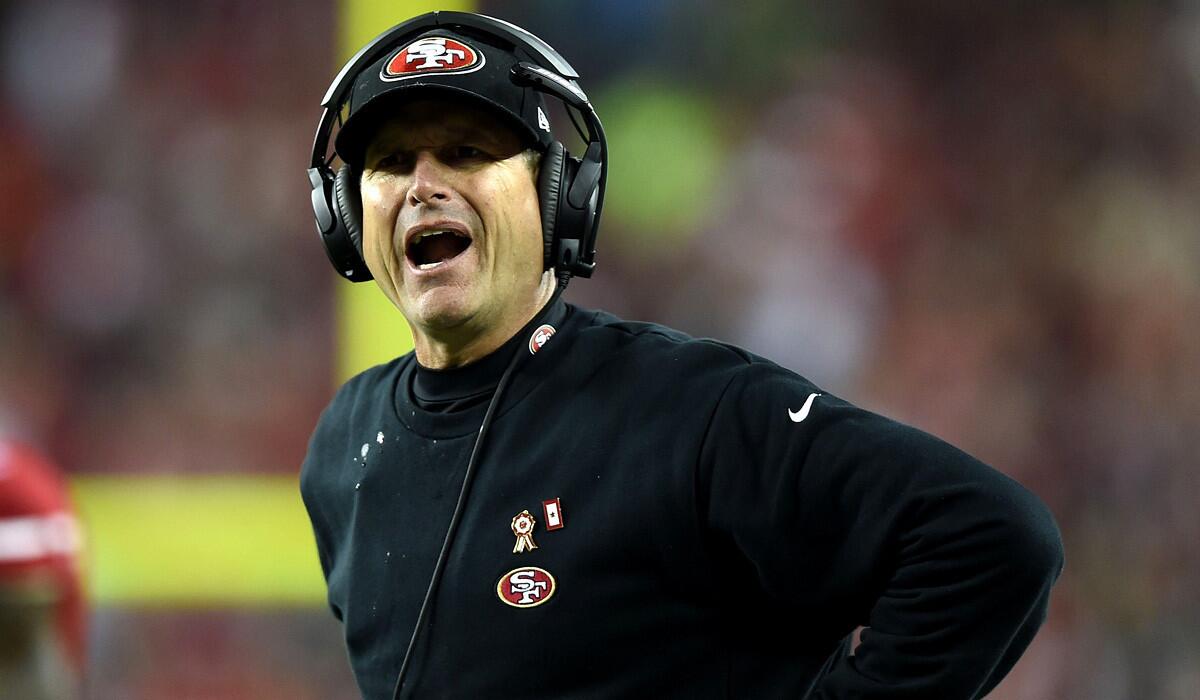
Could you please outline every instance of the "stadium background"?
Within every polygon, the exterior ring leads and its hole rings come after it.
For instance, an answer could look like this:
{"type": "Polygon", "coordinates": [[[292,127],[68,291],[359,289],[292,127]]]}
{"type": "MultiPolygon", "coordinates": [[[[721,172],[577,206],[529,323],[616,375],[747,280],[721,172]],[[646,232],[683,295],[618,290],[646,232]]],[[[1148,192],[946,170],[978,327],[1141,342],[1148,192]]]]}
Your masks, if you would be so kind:
{"type": "MultiPolygon", "coordinates": [[[[573,284],[568,298],[739,343],[776,359],[841,395],[945,437],[1022,480],[1051,505],[1063,528],[1069,561],[1045,629],[994,698],[1196,700],[1200,686],[1200,197],[1200,10],[1191,2],[940,3],[927,0],[852,0],[836,3],[592,0],[443,3],[497,14],[532,30],[560,49],[580,71],[610,135],[613,162],[596,278],[573,284]]],[[[315,239],[303,172],[321,96],[338,65],[360,44],[405,16],[434,7],[424,2],[25,0],[0,9],[3,82],[0,90],[0,429],[38,443],[67,468],[89,537],[89,582],[94,601],[89,698],[354,698],[336,625],[322,605],[322,585],[294,482],[309,431],[340,376],[406,349],[406,330],[369,287],[339,285],[315,239]]]]}

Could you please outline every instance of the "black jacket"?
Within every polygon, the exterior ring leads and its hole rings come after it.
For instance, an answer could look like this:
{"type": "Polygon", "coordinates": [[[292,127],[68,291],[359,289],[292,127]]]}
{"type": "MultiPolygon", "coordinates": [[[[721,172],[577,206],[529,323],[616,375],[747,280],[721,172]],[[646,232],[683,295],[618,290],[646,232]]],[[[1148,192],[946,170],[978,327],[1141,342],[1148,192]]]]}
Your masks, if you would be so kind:
{"type": "MultiPolygon", "coordinates": [[[[971,698],[983,696],[1011,668],[1045,618],[1050,589],[1062,567],[1061,537],[1045,505],[1014,481],[931,435],[860,409],[764,359],[732,346],[565,305],[556,310],[558,332],[516,372],[491,425],[459,530],[405,684],[406,696],[448,698],[971,698]],[[527,510],[535,520],[532,551],[514,553],[513,517],[527,510]],[[544,501],[558,499],[562,528],[548,531],[544,501]],[[870,627],[852,656],[848,639],[858,625],[870,627]]],[[[442,410],[426,410],[412,397],[415,358],[410,354],[353,378],[341,389],[318,423],[302,471],[301,488],[313,525],[332,610],[343,623],[350,659],[364,698],[389,699],[484,413],[485,402],[466,400],[442,410]]],[[[526,338],[515,338],[496,355],[528,351],[526,338]]]]}

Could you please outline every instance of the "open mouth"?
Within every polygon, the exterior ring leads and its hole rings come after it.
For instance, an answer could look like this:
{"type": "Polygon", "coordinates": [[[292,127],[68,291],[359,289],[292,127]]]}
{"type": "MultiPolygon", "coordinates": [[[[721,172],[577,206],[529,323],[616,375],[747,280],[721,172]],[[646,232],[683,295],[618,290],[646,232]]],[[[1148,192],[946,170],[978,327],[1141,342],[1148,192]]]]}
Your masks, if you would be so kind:
{"type": "Polygon", "coordinates": [[[420,233],[409,242],[406,252],[407,257],[419,270],[426,270],[436,268],[463,253],[471,244],[471,239],[467,236],[456,231],[444,229],[436,229],[425,231],[420,233]]]}

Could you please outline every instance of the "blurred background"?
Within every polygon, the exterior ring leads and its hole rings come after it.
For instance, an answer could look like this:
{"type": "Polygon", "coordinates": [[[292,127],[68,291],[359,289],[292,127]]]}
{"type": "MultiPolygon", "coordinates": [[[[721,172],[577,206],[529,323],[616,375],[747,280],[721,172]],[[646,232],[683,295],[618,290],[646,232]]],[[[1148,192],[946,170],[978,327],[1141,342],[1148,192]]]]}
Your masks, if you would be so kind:
{"type": "MultiPolygon", "coordinates": [[[[834,393],[944,437],[1022,481],[1049,503],[1064,531],[1068,563],[1044,630],[993,699],[1200,699],[1200,43],[1200,8],[1194,3],[1136,1],[949,3],[926,0],[845,0],[835,3],[591,0],[442,3],[444,9],[481,9],[524,26],[554,45],[575,65],[608,130],[613,162],[595,277],[572,284],[569,300],[736,343],[777,360],[834,393]]],[[[0,431],[41,447],[68,473],[87,538],[91,613],[87,698],[352,698],[357,696],[323,589],[295,482],[308,434],[342,376],[408,350],[405,327],[369,284],[351,290],[330,268],[314,233],[305,170],[322,95],[341,62],[370,37],[432,4],[420,2],[30,0],[5,3],[0,13],[0,154],[0,431]]]]}

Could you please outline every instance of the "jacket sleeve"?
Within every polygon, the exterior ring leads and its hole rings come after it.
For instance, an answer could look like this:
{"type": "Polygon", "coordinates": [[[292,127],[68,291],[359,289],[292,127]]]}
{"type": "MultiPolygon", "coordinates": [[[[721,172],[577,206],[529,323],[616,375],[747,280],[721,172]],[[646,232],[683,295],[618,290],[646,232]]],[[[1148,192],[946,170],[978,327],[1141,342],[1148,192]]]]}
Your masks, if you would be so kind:
{"type": "Polygon", "coordinates": [[[698,482],[703,517],[720,550],[758,577],[757,585],[793,620],[803,620],[804,634],[828,641],[831,650],[860,624],[868,627],[856,652],[833,660],[811,694],[811,698],[978,698],[993,688],[1015,663],[1045,619],[1050,589],[1064,565],[1060,533],[1046,506],[1019,484],[948,444],[918,430],[849,405],[779,367],[764,362],[748,365],[728,386],[712,418],[701,453],[698,482]],[[816,394],[805,415],[802,408],[810,394],[816,394]]]}

